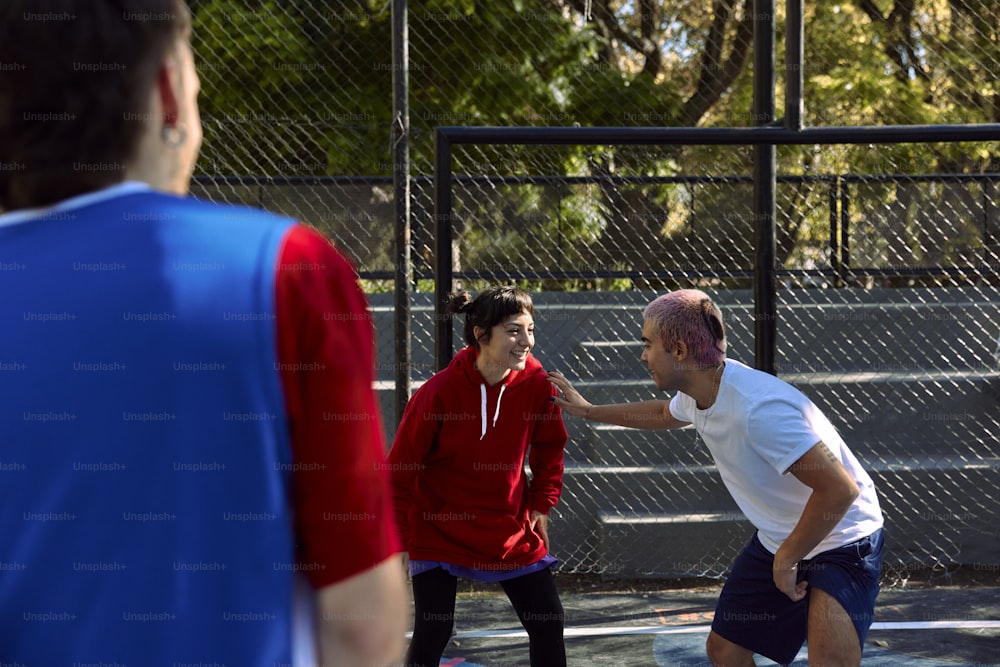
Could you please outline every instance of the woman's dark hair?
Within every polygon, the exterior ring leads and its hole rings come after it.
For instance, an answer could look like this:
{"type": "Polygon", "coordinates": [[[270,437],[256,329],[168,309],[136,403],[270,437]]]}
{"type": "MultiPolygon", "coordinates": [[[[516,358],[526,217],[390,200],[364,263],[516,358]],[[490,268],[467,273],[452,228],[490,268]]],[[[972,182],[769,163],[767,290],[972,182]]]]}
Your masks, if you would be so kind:
{"type": "Polygon", "coordinates": [[[457,291],[448,296],[448,313],[453,314],[463,314],[465,319],[464,326],[464,338],[467,345],[479,347],[480,342],[488,343],[492,333],[492,328],[511,316],[527,313],[533,317],[533,302],[529,294],[514,286],[495,286],[480,293],[474,300],[468,291],[457,291]],[[475,327],[485,330],[482,341],[475,339],[475,327]]]}
{"type": "Polygon", "coordinates": [[[0,126],[0,210],[50,205],[66,198],[121,182],[127,164],[134,156],[148,116],[148,96],[157,74],[157,67],[176,40],[190,31],[191,19],[185,0],[4,0],[0,5],[0,126]]]}

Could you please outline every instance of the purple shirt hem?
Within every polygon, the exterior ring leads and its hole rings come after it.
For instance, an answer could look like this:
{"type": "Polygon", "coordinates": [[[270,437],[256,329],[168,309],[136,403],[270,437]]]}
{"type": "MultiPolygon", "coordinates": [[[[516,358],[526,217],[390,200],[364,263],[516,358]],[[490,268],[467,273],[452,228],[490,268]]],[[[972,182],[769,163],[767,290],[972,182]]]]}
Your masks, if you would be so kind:
{"type": "Polygon", "coordinates": [[[495,570],[477,569],[444,562],[423,560],[410,560],[409,565],[410,575],[414,576],[439,567],[456,576],[483,582],[496,582],[523,576],[556,565],[559,560],[548,554],[540,560],[532,564],[511,570],[495,570]]]}

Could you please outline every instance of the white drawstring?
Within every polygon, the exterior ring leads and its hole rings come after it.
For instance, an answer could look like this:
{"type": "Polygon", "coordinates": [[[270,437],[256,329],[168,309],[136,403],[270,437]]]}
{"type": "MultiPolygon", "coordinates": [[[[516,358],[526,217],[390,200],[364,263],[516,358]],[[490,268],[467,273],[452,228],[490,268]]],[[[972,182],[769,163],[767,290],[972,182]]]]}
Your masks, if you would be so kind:
{"type": "Polygon", "coordinates": [[[481,420],[482,424],[481,429],[481,440],[485,437],[487,426],[487,393],[485,384],[480,384],[481,394],[481,420]]]}
{"type": "Polygon", "coordinates": [[[493,419],[493,426],[495,429],[500,410],[500,404],[506,385],[502,385],[499,393],[497,402],[496,409],[493,419]]]}
{"type": "MultiPolygon", "coordinates": [[[[487,391],[485,383],[480,385],[481,393],[481,436],[480,440],[484,439],[487,429],[487,391]]],[[[502,384],[498,397],[495,413],[492,422],[493,427],[495,428],[499,416],[501,400],[507,385],[502,384]]]]}

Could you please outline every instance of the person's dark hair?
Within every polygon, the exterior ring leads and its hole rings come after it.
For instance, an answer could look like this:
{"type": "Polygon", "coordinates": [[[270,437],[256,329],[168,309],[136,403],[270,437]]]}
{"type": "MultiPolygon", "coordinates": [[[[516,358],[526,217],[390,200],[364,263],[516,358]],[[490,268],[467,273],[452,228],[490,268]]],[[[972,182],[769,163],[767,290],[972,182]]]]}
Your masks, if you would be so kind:
{"type": "Polygon", "coordinates": [[[466,344],[478,348],[480,343],[489,343],[493,327],[501,323],[509,317],[526,313],[533,317],[533,302],[529,294],[514,286],[496,286],[483,291],[474,299],[468,291],[453,292],[448,298],[448,313],[453,314],[464,314],[464,337],[466,344]],[[481,340],[477,340],[475,333],[476,326],[486,331],[481,340]]]}
{"type": "Polygon", "coordinates": [[[75,195],[99,189],[123,180],[126,165],[135,155],[148,112],[148,97],[160,62],[177,38],[191,31],[191,19],[185,0],[4,0],[0,5],[0,126],[0,209],[14,209],[49,205],[75,195]]]}

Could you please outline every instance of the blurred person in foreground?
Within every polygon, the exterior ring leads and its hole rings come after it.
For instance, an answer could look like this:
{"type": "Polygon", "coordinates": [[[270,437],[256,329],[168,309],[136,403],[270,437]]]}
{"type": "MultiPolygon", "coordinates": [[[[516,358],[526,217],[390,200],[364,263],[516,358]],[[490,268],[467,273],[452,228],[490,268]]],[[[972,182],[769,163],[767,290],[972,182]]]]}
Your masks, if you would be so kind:
{"type": "Polygon", "coordinates": [[[561,496],[566,432],[559,408],[551,401],[555,394],[540,363],[529,353],[535,344],[533,305],[530,295],[515,287],[499,286],[481,292],[474,300],[467,291],[451,295],[449,313],[464,315],[465,348],[414,393],[405,410],[388,457],[399,527],[408,553],[414,603],[414,629],[405,664],[411,667],[437,667],[453,631],[458,576],[480,582],[499,582],[529,636],[530,664],[534,667],[565,667],[563,611],[551,569],[557,560],[549,554],[548,515],[561,496]],[[532,472],[530,483],[525,470],[526,460],[532,472]]]}
{"type": "Polygon", "coordinates": [[[407,605],[384,457],[384,434],[373,389],[373,328],[353,267],[325,238],[300,223],[256,210],[201,202],[186,196],[202,136],[197,101],[199,85],[189,41],[192,19],[182,0],[6,0],[0,7],[0,251],[0,363],[2,483],[0,487],[0,659],[4,664],[253,665],[381,665],[397,661],[403,650],[407,605]]]}
{"type": "Polygon", "coordinates": [[[642,362],[646,364],[658,390],[676,392],[671,399],[596,406],[586,401],[562,374],[550,372],[550,380],[563,394],[556,402],[568,413],[594,421],[650,430],[694,426],[710,452],[731,495],[757,531],[732,567],[718,602],[706,648],[713,666],[752,667],[756,653],[782,664],[790,663],[807,639],[810,665],[859,666],[865,638],[873,619],[882,562],[882,516],[873,482],[826,416],[804,395],[785,381],[726,357],[726,334],[721,312],[703,291],[680,289],[657,298],[644,311],[642,362]]]}

